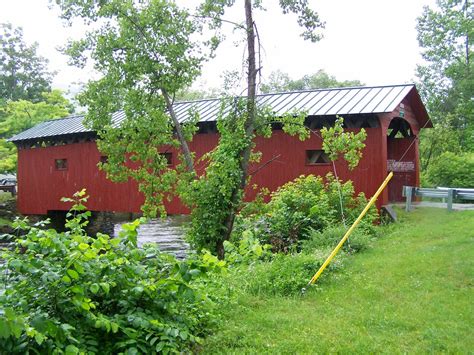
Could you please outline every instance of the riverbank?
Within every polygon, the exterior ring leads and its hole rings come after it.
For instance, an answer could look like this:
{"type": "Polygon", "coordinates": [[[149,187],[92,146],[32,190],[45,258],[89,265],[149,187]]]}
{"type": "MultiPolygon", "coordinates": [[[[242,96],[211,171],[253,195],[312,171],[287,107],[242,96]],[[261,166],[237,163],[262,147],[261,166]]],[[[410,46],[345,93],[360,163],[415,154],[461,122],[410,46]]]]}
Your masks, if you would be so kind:
{"type": "Polygon", "coordinates": [[[474,266],[474,211],[448,213],[444,210],[432,209],[420,209],[407,214],[399,211],[401,222],[384,228],[383,235],[369,250],[347,258],[343,272],[324,274],[318,285],[304,296],[289,297],[259,297],[243,293],[239,294],[236,303],[225,310],[224,319],[217,332],[206,341],[201,353],[325,353],[329,352],[358,353],[398,353],[403,352],[418,353],[435,352],[468,353],[474,349],[472,330],[474,326],[474,308],[472,303],[474,266]]]}
{"type": "MultiPolygon", "coordinates": [[[[185,215],[178,215],[161,218],[151,219],[141,224],[137,231],[138,233],[138,244],[141,246],[146,243],[157,243],[161,251],[173,254],[179,259],[185,258],[189,249],[189,245],[184,241],[184,226],[189,220],[189,216],[185,215]]],[[[90,219],[91,225],[90,235],[95,235],[98,231],[115,236],[120,232],[122,224],[129,222],[140,217],[136,214],[110,213],[100,213],[94,212],[90,219]]],[[[6,234],[15,234],[11,225],[14,219],[21,214],[17,213],[16,204],[16,198],[12,197],[10,193],[0,192],[0,236],[6,234]]],[[[33,221],[43,220],[49,217],[52,221],[50,227],[60,230],[64,230],[64,223],[66,211],[46,216],[29,216],[28,218],[33,221]]],[[[10,243],[11,238],[0,239],[0,243],[10,243]]]]}

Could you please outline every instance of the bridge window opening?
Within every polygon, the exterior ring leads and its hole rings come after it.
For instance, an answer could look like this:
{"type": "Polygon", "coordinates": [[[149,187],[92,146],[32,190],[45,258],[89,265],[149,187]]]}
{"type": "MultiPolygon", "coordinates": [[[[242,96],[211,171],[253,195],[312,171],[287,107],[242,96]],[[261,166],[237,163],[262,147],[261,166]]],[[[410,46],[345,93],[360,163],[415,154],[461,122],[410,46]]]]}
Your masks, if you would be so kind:
{"type": "MultiPolygon", "coordinates": [[[[348,129],[375,128],[380,128],[380,123],[378,115],[374,114],[348,114],[346,115],[340,115],[343,119],[343,128],[348,129]]],[[[324,127],[328,128],[333,127],[338,116],[334,115],[335,116],[308,116],[305,121],[305,126],[312,130],[318,130],[324,127]]]]}
{"type": "Polygon", "coordinates": [[[394,118],[390,123],[387,132],[388,137],[393,139],[394,138],[403,138],[412,137],[413,135],[410,125],[405,119],[401,118],[394,118]]]}
{"type": "Polygon", "coordinates": [[[168,152],[164,152],[166,153],[159,153],[160,155],[161,156],[165,158],[167,162],[167,165],[172,165],[172,153],[168,152]]]}
{"type": "Polygon", "coordinates": [[[306,165],[318,165],[329,164],[330,160],[327,154],[322,150],[307,150],[306,153],[306,165]]]}
{"type": "Polygon", "coordinates": [[[65,158],[61,159],[55,159],[55,169],[58,170],[67,170],[68,168],[68,166],[67,159],[63,159],[65,158]]]}
{"type": "Polygon", "coordinates": [[[216,134],[218,133],[217,126],[215,122],[199,122],[198,125],[198,133],[203,134],[216,134]]]}

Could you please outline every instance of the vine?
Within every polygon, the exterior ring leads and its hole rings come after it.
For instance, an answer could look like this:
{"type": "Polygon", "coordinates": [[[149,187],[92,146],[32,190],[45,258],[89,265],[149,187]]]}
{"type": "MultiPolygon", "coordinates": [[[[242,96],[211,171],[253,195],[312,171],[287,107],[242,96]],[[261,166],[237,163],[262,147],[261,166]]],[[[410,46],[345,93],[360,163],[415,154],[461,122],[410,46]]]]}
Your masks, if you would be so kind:
{"type": "MultiPolygon", "coordinates": [[[[268,138],[272,135],[271,123],[275,121],[274,114],[267,108],[257,108],[257,128],[249,138],[246,132],[245,126],[246,118],[246,99],[223,99],[223,108],[227,105],[232,105],[233,108],[228,115],[223,115],[223,109],[217,121],[217,126],[220,136],[218,146],[202,158],[207,164],[205,174],[194,180],[188,187],[182,186],[180,196],[192,210],[192,220],[188,235],[190,242],[198,249],[204,248],[215,251],[221,259],[224,255],[224,241],[229,239],[226,236],[228,214],[230,210],[237,210],[241,207],[244,191],[240,187],[242,170],[240,169],[242,157],[241,153],[244,148],[248,147],[252,150],[251,162],[258,162],[262,155],[254,150],[255,146],[253,139],[258,135],[262,135],[268,138]],[[239,194],[234,205],[231,198],[232,194],[238,189],[239,194]]],[[[298,135],[302,140],[309,137],[309,131],[304,125],[305,114],[294,115],[289,113],[278,120],[283,124],[283,128],[289,135],[298,135]]],[[[247,176],[247,182],[251,178],[247,176]]]]}

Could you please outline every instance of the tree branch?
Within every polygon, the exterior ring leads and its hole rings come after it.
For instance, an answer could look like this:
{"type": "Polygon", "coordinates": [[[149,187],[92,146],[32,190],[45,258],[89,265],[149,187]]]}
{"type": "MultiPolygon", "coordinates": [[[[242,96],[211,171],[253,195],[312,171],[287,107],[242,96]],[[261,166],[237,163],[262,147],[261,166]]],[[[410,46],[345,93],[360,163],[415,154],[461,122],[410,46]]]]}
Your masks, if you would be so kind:
{"type": "MultiPolygon", "coordinates": [[[[191,152],[184,136],[179,120],[178,120],[173,108],[174,94],[172,99],[165,88],[160,87],[164,99],[170,116],[177,133],[178,139],[182,148],[185,160],[186,168],[190,173],[194,173],[194,164],[191,152]]],[[[123,12],[119,10],[118,12],[131,23],[138,30],[145,42],[149,43],[148,37],[147,37],[145,32],[141,26],[129,16],[123,12]]],[[[157,53],[151,50],[152,55],[157,62],[159,62],[159,59],[157,53]]],[[[160,76],[157,73],[156,76],[160,76]]]]}
{"type": "Polygon", "coordinates": [[[176,130],[177,135],[181,145],[184,155],[185,160],[186,168],[190,173],[194,173],[194,164],[192,156],[190,150],[183,133],[180,122],[178,120],[173,107],[172,102],[169,95],[166,90],[163,88],[161,88],[166,103],[169,114],[172,120],[176,130]]]}
{"type": "Polygon", "coordinates": [[[279,155],[275,156],[263,164],[259,166],[259,167],[249,173],[249,175],[254,175],[271,163],[277,159],[281,157],[281,154],[277,154],[279,155]]]}
{"type": "Polygon", "coordinates": [[[244,25],[228,20],[227,20],[213,16],[194,15],[190,15],[192,14],[188,15],[195,18],[210,19],[220,21],[222,22],[231,24],[237,27],[246,31],[247,31],[247,29],[244,25]]]}

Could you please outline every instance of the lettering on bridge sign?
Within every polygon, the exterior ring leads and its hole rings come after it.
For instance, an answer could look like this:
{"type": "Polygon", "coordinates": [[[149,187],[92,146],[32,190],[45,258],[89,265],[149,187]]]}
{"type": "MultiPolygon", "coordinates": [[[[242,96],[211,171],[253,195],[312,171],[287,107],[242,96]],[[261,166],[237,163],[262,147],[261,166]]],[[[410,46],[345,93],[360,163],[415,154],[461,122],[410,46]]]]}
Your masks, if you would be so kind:
{"type": "Polygon", "coordinates": [[[390,158],[387,162],[387,167],[388,171],[399,172],[414,172],[415,170],[415,163],[412,161],[402,161],[398,162],[390,158]]]}

